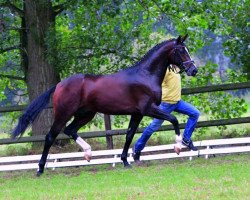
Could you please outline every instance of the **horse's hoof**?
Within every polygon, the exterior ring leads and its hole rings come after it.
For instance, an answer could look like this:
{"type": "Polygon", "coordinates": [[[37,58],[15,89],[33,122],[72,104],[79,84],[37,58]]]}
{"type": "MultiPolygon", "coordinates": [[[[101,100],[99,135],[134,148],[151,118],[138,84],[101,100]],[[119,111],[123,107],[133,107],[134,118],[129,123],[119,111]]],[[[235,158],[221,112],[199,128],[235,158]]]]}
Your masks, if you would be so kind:
{"type": "Polygon", "coordinates": [[[179,155],[181,151],[181,148],[177,146],[174,146],[174,151],[179,155]]]}
{"type": "Polygon", "coordinates": [[[92,157],[86,154],[84,156],[87,161],[90,162],[91,158],[92,157]]]}
{"type": "Polygon", "coordinates": [[[91,149],[90,147],[89,149],[85,150],[84,157],[89,163],[92,157],[92,154],[91,149]]]}
{"type": "Polygon", "coordinates": [[[124,168],[128,169],[132,168],[132,165],[128,164],[124,164],[124,168]]]}
{"type": "Polygon", "coordinates": [[[44,173],[38,170],[36,174],[37,177],[39,177],[44,173]]]}

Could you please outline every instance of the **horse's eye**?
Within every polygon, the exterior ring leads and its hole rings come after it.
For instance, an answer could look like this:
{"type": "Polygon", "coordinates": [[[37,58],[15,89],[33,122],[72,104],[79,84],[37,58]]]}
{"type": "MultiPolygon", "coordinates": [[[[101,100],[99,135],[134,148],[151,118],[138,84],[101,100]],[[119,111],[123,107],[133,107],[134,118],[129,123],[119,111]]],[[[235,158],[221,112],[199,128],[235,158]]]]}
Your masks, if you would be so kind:
{"type": "Polygon", "coordinates": [[[185,53],[185,49],[184,48],[180,48],[178,49],[181,54],[185,53]]]}

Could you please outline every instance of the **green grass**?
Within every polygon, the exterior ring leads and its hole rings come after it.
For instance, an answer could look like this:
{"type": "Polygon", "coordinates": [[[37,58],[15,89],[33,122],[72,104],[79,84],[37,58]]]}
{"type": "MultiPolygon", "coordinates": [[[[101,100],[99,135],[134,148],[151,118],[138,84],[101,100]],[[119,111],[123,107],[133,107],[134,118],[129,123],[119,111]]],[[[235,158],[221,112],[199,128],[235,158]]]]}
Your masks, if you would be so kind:
{"type": "Polygon", "coordinates": [[[112,168],[108,165],[73,168],[57,169],[54,171],[48,169],[42,177],[36,178],[33,171],[5,172],[0,172],[0,199],[70,199],[98,199],[102,200],[123,199],[161,199],[165,200],[172,199],[181,199],[185,200],[192,199],[219,199],[217,200],[227,199],[248,200],[250,195],[250,158],[249,154],[240,154],[242,155],[224,156],[220,156],[206,160],[203,158],[198,158],[192,161],[186,159],[162,161],[148,162],[142,167],[134,167],[126,171],[120,164],[116,168],[112,168]]]}

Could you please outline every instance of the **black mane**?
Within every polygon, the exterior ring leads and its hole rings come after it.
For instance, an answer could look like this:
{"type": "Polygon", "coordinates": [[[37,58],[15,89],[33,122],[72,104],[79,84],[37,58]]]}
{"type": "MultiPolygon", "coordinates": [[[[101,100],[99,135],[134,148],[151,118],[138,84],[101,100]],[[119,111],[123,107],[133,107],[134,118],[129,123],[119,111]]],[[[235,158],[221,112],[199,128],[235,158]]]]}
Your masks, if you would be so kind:
{"type": "Polygon", "coordinates": [[[133,65],[123,70],[127,71],[134,70],[138,70],[138,68],[142,62],[143,62],[151,57],[153,53],[159,49],[163,46],[168,42],[175,40],[176,39],[169,39],[171,40],[166,40],[156,45],[147,52],[141,59],[142,60],[140,60],[133,65]]]}

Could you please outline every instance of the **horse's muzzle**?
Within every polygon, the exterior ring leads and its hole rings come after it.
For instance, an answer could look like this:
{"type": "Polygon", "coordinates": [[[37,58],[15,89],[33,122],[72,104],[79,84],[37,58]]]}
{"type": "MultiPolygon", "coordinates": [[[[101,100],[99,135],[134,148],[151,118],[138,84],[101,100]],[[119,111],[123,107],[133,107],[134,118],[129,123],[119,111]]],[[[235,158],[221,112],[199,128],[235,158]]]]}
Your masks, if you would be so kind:
{"type": "Polygon", "coordinates": [[[193,66],[189,68],[186,72],[188,76],[195,76],[197,74],[198,70],[196,66],[193,66]]]}

